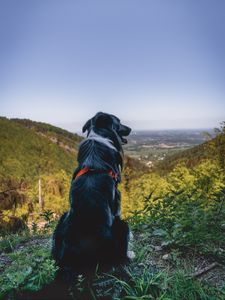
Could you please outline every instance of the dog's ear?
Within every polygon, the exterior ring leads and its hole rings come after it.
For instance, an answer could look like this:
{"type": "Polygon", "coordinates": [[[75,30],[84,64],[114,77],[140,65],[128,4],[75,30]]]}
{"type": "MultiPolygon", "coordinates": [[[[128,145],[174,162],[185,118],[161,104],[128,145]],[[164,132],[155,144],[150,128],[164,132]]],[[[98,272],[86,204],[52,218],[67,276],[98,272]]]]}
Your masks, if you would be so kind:
{"type": "Polygon", "coordinates": [[[112,126],[112,118],[107,114],[102,113],[98,113],[95,118],[95,126],[98,128],[108,128],[112,126]]]}
{"type": "Polygon", "coordinates": [[[89,119],[85,124],[82,129],[82,131],[83,133],[90,128],[91,124],[91,119],[89,119]]]}

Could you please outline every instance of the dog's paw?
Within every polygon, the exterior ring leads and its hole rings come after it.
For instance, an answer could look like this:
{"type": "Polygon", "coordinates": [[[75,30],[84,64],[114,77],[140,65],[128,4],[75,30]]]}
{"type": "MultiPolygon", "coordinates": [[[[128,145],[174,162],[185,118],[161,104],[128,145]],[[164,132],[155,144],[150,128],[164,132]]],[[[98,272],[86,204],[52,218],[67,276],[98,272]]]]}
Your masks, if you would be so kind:
{"type": "Polygon", "coordinates": [[[132,260],[133,259],[137,256],[135,254],[134,251],[127,251],[127,257],[132,260]]]}

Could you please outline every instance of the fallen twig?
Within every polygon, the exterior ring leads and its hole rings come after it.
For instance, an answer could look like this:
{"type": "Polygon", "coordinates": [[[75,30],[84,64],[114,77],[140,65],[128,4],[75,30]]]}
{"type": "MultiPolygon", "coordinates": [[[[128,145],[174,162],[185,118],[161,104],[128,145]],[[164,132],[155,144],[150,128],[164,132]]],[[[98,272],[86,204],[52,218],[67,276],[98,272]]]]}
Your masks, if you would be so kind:
{"type": "Polygon", "coordinates": [[[192,278],[196,278],[201,276],[211,270],[215,268],[216,267],[220,266],[220,264],[216,262],[213,263],[206,267],[197,271],[198,272],[193,273],[188,275],[188,277],[192,278]]]}

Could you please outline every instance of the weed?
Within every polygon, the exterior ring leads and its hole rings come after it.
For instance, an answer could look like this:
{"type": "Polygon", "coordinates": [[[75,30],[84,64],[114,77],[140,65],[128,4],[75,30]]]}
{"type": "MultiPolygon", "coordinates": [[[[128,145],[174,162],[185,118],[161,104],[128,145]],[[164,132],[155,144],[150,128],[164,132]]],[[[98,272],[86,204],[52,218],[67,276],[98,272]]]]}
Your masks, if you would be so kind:
{"type": "Polygon", "coordinates": [[[0,297],[1,297],[9,293],[15,292],[23,290],[36,291],[40,289],[44,285],[50,282],[54,279],[57,268],[54,261],[50,257],[49,250],[40,246],[33,246],[28,248],[8,254],[12,261],[12,264],[1,274],[0,279],[0,297]]]}
{"type": "Polygon", "coordinates": [[[117,279],[117,284],[121,285],[123,289],[123,295],[121,299],[124,300],[143,300],[158,299],[158,298],[163,292],[163,279],[164,281],[163,273],[154,274],[145,269],[143,272],[142,276],[138,276],[130,272],[129,274],[131,279],[129,282],[122,281],[124,280],[117,279]]]}
{"type": "Polygon", "coordinates": [[[24,231],[23,234],[13,234],[6,236],[3,237],[5,238],[0,239],[0,251],[5,252],[10,252],[14,251],[17,245],[23,242],[24,242],[30,238],[30,234],[28,231],[24,231]]]}
{"type": "Polygon", "coordinates": [[[145,269],[141,277],[130,273],[131,278],[130,282],[126,282],[121,280],[117,278],[117,283],[121,285],[123,289],[123,295],[120,300],[183,300],[224,300],[225,293],[222,289],[218,289],[210,286],[206,284],[193,279],[188,279],[186,274],[180,270],[176,271],[172,276],[165,271],[154,274],[145,269]]]}

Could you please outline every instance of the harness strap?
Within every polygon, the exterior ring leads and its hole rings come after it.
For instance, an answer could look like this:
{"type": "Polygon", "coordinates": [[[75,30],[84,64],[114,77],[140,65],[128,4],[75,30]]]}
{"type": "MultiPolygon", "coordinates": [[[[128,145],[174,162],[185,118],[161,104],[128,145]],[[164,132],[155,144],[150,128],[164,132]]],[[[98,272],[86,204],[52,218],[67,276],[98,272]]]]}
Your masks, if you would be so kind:
{"type": "Polygon", "coordinates": [[[108,172],[99,170],[92,169],[88,167],[84,167],[86,168],[81,169],[77,174],[75,177],[75,181],[76,180],[81,176],[89,172],[102,173],[108,173],[116,182],[118,178],[118,174],[117,174],[110,169],[108,172]]]}

